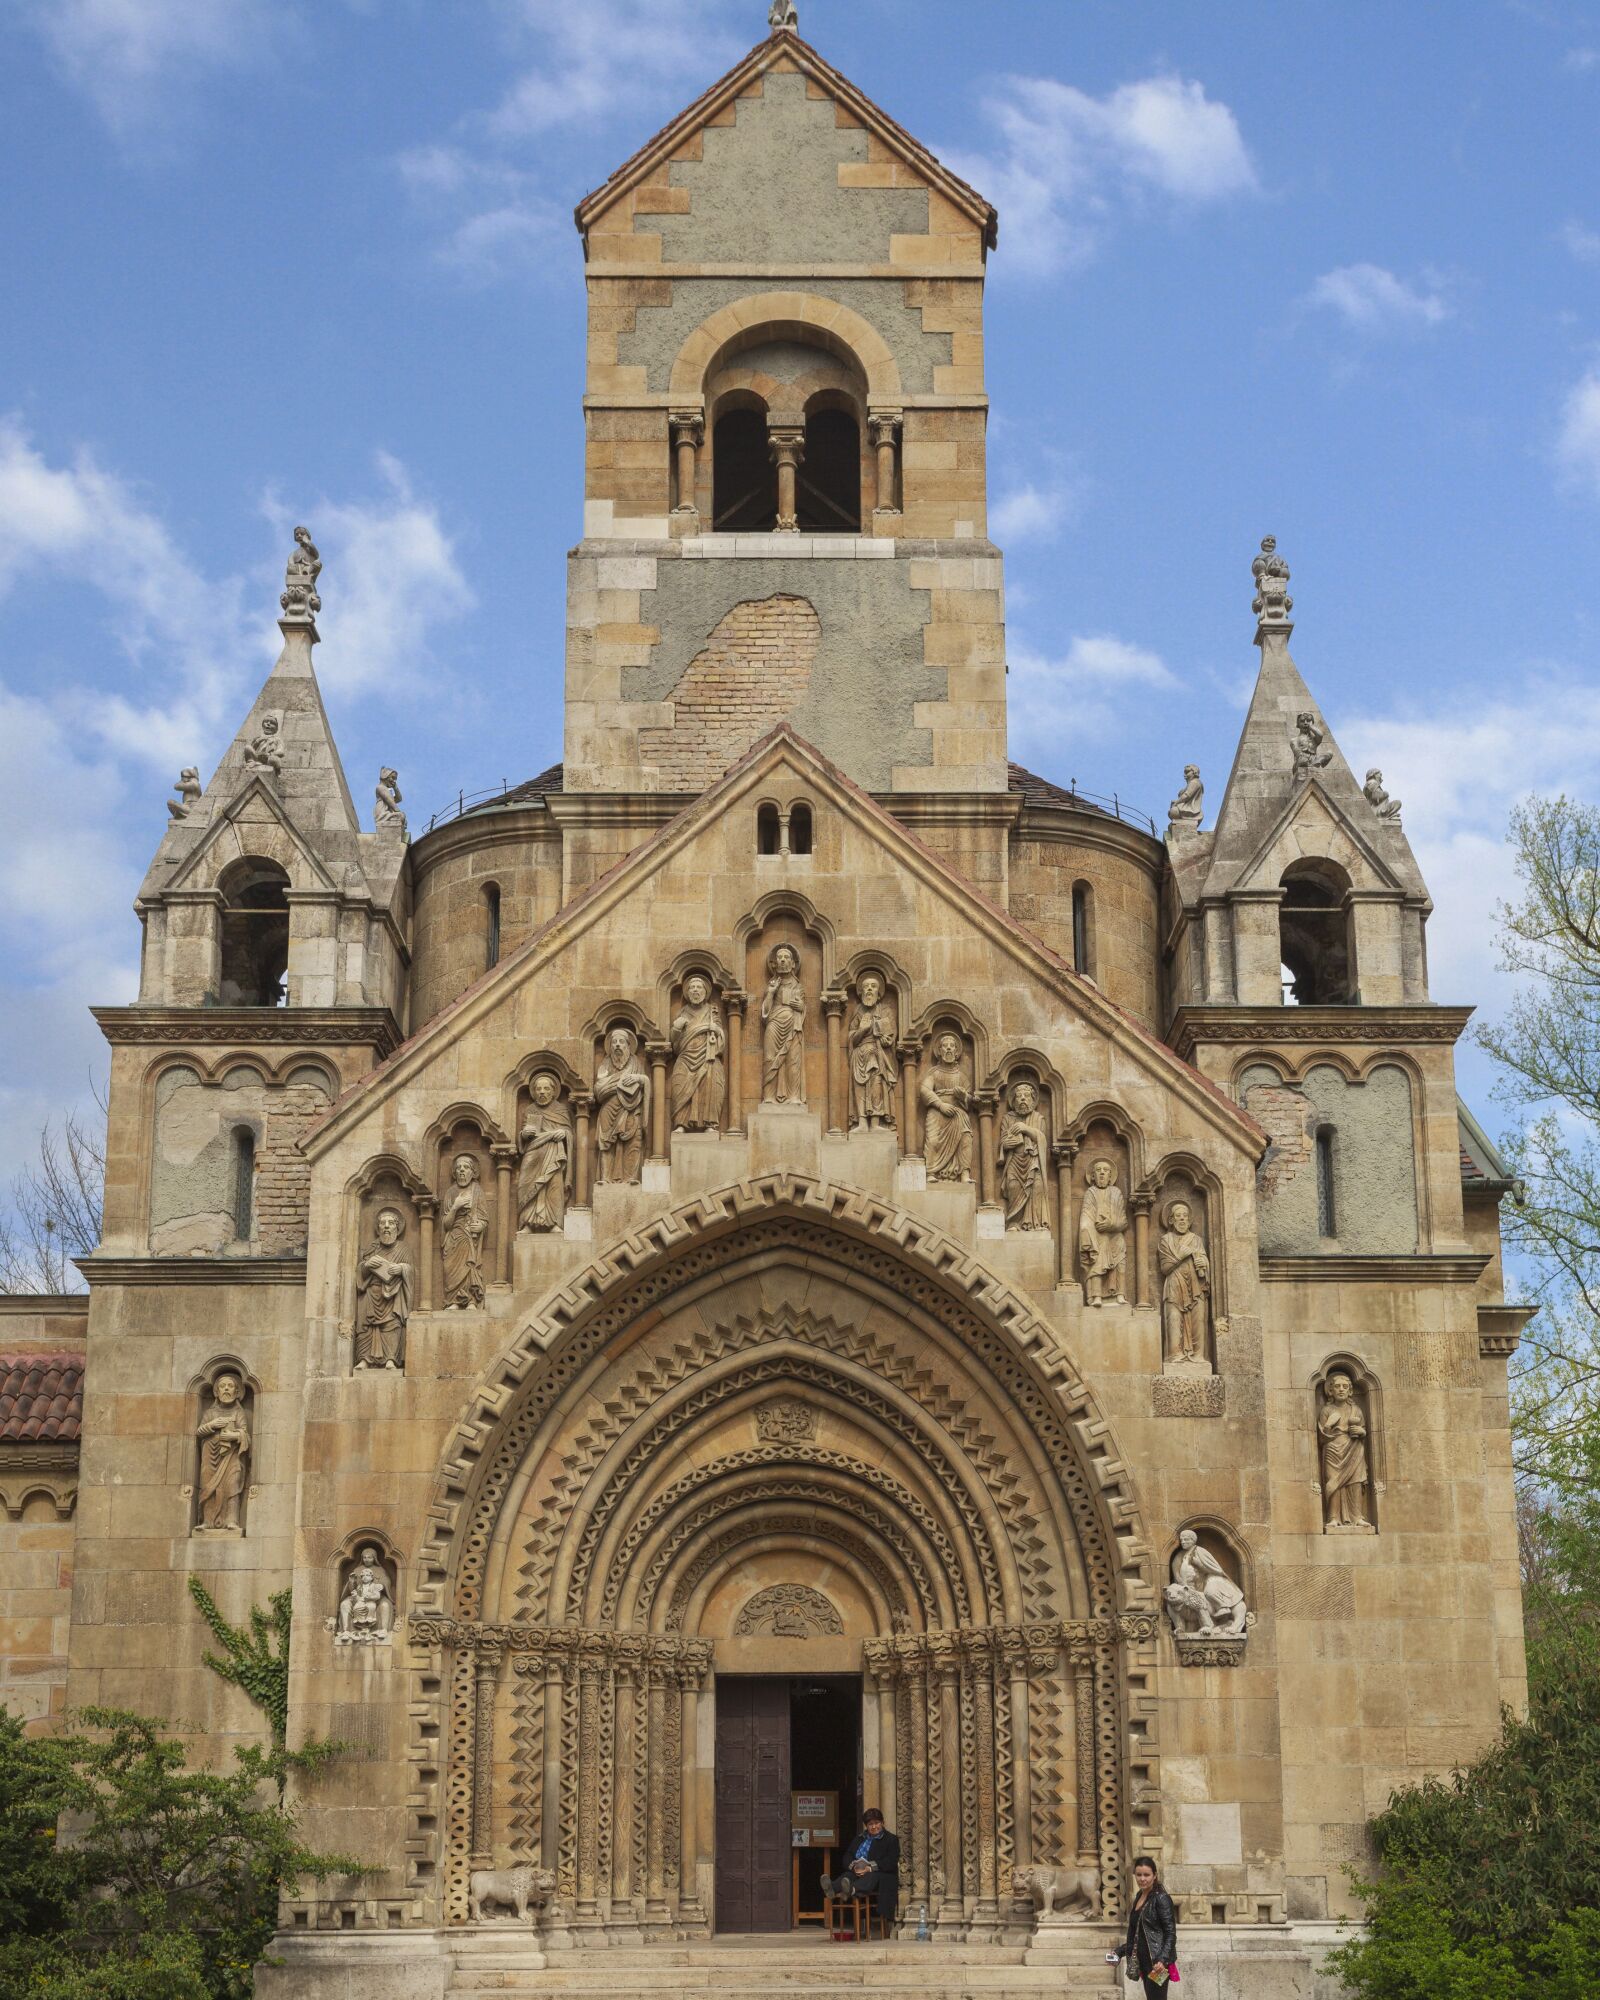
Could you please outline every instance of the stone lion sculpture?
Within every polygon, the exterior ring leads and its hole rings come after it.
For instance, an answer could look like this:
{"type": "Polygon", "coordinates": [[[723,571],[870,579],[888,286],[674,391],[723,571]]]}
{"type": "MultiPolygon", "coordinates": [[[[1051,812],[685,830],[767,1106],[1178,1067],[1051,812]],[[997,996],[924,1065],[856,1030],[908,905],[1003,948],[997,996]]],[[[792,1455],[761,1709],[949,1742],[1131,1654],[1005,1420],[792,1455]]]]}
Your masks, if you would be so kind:
{"type": "Polygon", "coordinates": [[[504,1869],[473,1869],[470,1874],[469,1889],[472,1922],[483,1922],[485,1906],[493,1904],[510,1908],[518,1922],[528,1922],[530,1909],[544,1908],[554,1894],[557,1880],[553,1871],[522,1864],[504,1869]]]}
{"type": "Polygon", "coordinates": [[[1031,1865],[1017,1867],[1013,1873],[1013,1883],[1017,1893],[1030,1895],[1038,1909],[1041,1922],[1063,1921],[1086,1922],[1099,1917],[1100,1881],[1098,1868],[1090,1866],[1067,1866],[1031,1865]]]}

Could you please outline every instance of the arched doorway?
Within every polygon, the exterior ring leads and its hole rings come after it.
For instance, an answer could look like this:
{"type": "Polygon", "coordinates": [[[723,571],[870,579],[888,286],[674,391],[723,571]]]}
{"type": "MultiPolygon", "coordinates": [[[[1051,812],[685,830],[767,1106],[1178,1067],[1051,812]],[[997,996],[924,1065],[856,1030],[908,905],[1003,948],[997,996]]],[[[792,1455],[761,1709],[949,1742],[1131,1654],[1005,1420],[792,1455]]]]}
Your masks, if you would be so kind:
{"type": "Polygon", "coordinates": [[[1134,1655],[1147,1671],[1154,1629],[1144,1551],[1114,1457],[1084,1450],[1088,1392],[1057,1355],[1048,1374],[1032,1360],[1027,1308],[926,1229],[910,1240],[881,1214],[834,1221],[806,1206],[803,1183],[768,1181],[667,1218],[648,1269],[607,1285],[573,1316],[578,1287],[563,1295],[560,1327],[530,1323],[495,1372],[484,1415],[464,1428],[418,1577],[418,1601],[438,1609],[412,1630],[437,1641],[448,1700],[442,1916],[459,1922],[468,1867],[521,1859],[553,1870],[564,1919],[594,1942],[701,1933],[717,1926],[717,1716],[738,1683],[779,1675],[861,1687],[860,1776],[903,1840],[902,1908],[925,1904],[940,1933],[983,1940],[1025,1935],[1033,1915],[1012,1874],[1029,1861],[1122,1870],[1129,1830],[1127,1678],[1134,1655]]]}

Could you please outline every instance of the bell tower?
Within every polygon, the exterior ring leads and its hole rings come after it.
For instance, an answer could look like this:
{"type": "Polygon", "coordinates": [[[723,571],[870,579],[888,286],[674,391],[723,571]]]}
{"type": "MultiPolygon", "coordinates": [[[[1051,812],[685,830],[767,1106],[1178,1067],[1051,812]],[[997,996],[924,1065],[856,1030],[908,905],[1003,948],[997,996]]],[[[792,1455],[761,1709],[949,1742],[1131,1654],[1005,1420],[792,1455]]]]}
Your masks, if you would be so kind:
{"type": "Polygon", "coordinates": [[[774,724],[785,720],[873,792],[1003,792],[1007,784],[1001,556],[987,539],[982,304],[986,254],[996,241],[996,212],[801,40],[784,5],[770,35],[577,208],[589,292],[584,539],[570,557],[565,736],[568,792],[697,794],[774,724]]]}

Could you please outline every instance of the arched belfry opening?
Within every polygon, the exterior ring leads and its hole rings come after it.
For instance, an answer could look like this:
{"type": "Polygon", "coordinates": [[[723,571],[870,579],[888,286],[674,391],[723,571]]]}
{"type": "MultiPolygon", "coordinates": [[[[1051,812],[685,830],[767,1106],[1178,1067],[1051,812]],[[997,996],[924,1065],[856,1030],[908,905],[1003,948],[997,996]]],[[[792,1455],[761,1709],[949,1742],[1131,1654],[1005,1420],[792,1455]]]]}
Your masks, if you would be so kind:
{"type": "Polygon", "coordinates": [[[1281,878],[1282,900],[1279,911],[1281,960],[1286,1004],[1303,1005],[1353,1004],[1357,999],[1349,901],[1349,879],[1336,864],[1319,859],[1294,863],[1281,878]]]}
{"type": "Polygon", "coordinates": [[[803,462],[797,482],[798,524],[802,533],[859,533],[861,526],[862,467],[860,426],[856,413],[841,402],[821,401],[808,409],[805,421],[803,462]]]}
{"type": "Polygon", "coordinates": [[[289,937],[288,874],[271,861],[249,858],[237,863],[221,877],[223,908],[221,920],[219,1001],[224,1006],[280,1006],[286,1003],[289,937]]]}
{"type": "Polygon", "coordinates": [[[712,527],[717,533],[769,533],[776,527],[778,491],[777,471],[769,450],[765,410],[757,403],[741,400],[724,403],[713,425],[712,527]]]}
{"type": "Polygon", "coordinates": [[[1071,1410],[1002,1323],[928,1271],[913,1270],[901,1245],[839,1230],[759,1183],[739,1224],[691,1224],[658,1264],[605,1293],[550,1346],[531,1323],[497,1365],[498,1411],[447,1475],[458,1500],[434,1518],[454,1523],[422,1556],[418,1597],[441,1613],[441,1684],[451,1688],[445,1787],[458,1800],[441,1852],[443,1921],[461,1921],[471,1855],[506,1848],[551,1869],[579,1933],[671,1926],[680,1934],[790,1927],[789,1840],[777,1865],[729,1876],[720,1846],[748,1856],[752,1743],[761,1742],[804,1789],[850,1792],[849,1769],[886,1809],[903,1843],[902,1896],[949,1936],[1023,1938],[1033,1919],[1010,1890],[1013,1865],[1094,1866],[1116,1881],[1139,1827],[1124,1802],[1123,1668],[1114,1619],[1129,1590],[1100,1468],[1082,1460],[1071,1410]],[[510,1688],[478,1670],[475,1637],[516,1630],[520,1652],[510,1688]],[[509,1732],[518,1749],[508,1782],[480,1795],[478,1745],[509,1732]],[[823,1714],[858,1734],[830,1783],[813,1725],[823,1714]],[[826,1267],[826,1311],[806,1300],[826,1267]]]}

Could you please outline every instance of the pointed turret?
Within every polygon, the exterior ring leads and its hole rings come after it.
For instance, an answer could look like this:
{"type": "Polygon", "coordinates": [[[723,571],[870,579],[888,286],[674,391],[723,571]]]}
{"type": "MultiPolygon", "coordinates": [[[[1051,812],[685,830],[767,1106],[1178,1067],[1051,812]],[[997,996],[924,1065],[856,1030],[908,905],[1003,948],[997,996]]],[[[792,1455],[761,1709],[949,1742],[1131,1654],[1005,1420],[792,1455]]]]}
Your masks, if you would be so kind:
{"type": "Polygon", "coordinates": [[[142,998],[173,1005],[268,1004],[285,985],[290,1005],[393,1004],[398,988],[393,973],[376,978],[379,960],[394,954],[338,948],[351,930],[353,910],[389,912],[399,891],[406,837],[394,787],[381,781],[375,833],[363,833],[313,666],[321,558],[307,528],[296,527],[280,603],[281,652],[206,786],[191,769],[181,775],[171,818],[139,894],[147,934],[142,998]],[[227,914],[243,896],[258,906],[284,909],[285,952],[245,980],[226,964],[227,914]],[[292,923],[287,913],[291,903],[303,907],[292,923]]]}
{"type": "Polygon", "coordinates": [[[1275,1006],[1285,997],[1301,1003],[1390,1004],[1426,998],[1421,925],[1430,907],[1427,890],[1380,773],[1370,771],[1366,789],[1358,782],[1288,649],[1293,627],[1288,565],[1269,535],[1252,565],[1259,672],[1214,830],[1200,835],[1176,821],[1169,837],[1176,900],[1206,942],[1181,955],[1180,996],[1186,1000],[1275,1006]]]}

